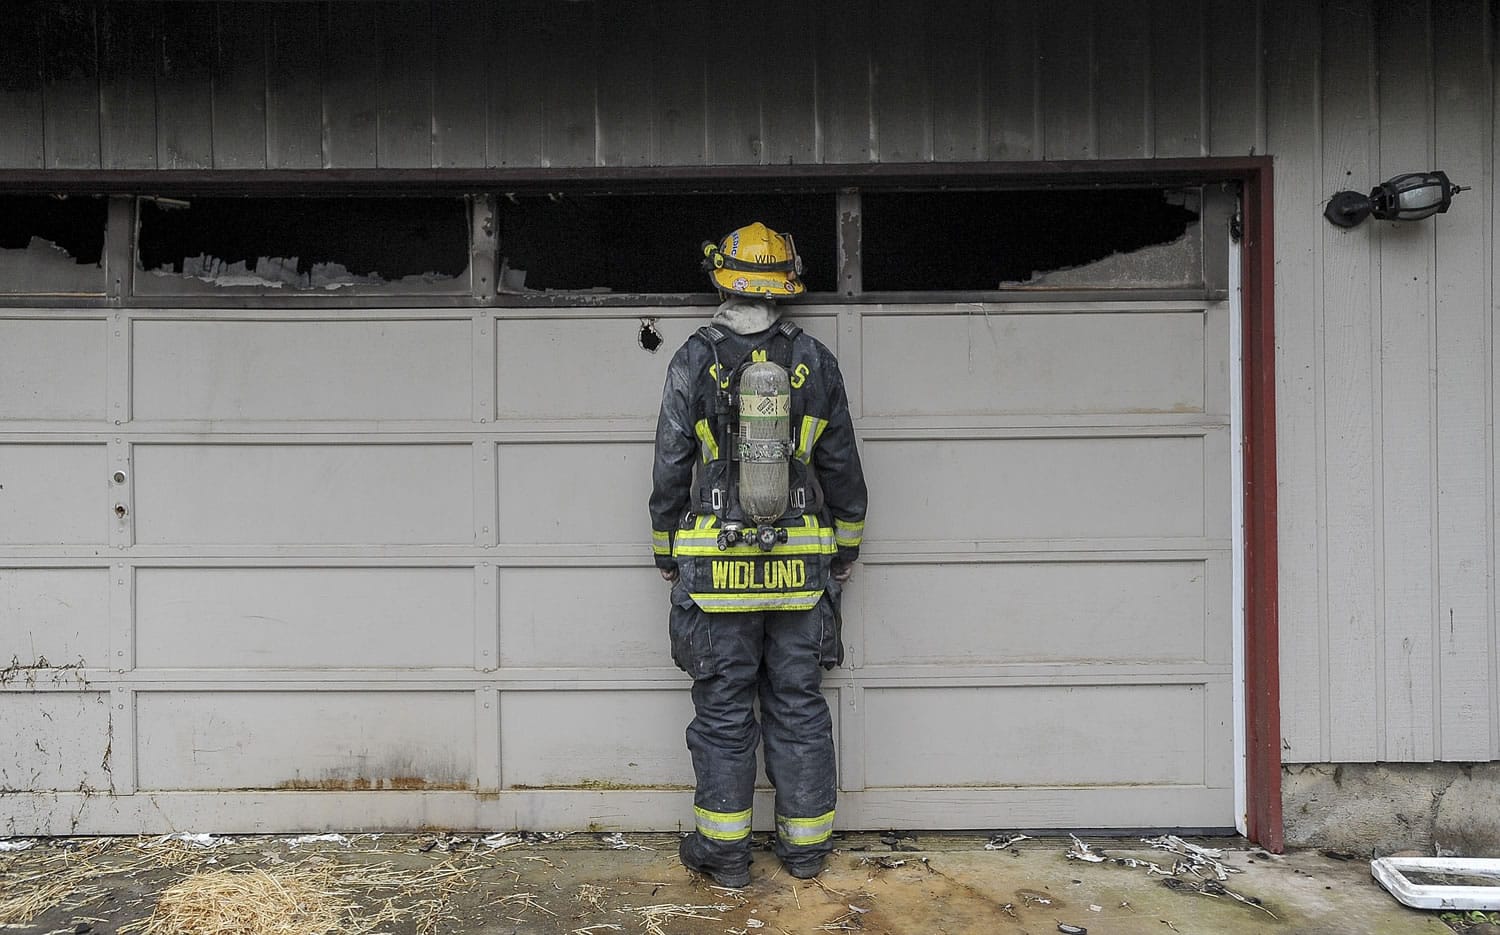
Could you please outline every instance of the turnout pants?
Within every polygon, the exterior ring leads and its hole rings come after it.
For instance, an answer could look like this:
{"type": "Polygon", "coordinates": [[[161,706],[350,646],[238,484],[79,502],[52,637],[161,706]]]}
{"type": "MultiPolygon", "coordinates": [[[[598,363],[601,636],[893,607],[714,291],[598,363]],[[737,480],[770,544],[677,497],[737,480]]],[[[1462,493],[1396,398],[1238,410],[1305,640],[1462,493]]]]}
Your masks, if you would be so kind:
{"type": "Polygon", "coordinates": [[[842,655],[834,598],[826,594],[813,610],[706,614],[684,597],[672,603],[670,626],[673,660],[694,679],[692,694],[696,715],[685,733],[696,775],[694,850],[710,868],[732,872],[748,866],[757,747],[764,738],[766,771],[775,789],[776,854],[790,866],[815,863],[830,851],[836,794],[835,758],[830,713],[820,688],[823,669],[841,663],[842,655]],[[752,703],[759,694],[760,724],[756,719],[752,703]]]}

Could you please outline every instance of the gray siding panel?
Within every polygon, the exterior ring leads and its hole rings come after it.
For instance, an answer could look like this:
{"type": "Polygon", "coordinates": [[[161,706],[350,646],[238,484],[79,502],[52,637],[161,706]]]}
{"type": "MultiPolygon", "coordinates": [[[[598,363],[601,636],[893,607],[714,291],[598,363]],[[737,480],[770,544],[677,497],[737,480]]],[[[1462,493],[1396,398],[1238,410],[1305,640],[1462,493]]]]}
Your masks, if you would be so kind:
{"type": "Polygon", "coordinates": [[[990,45],[986,73],[987,108],[989,135],[989,158],[996,161],[1042,159],[1042,113],[1040,95],[1040,56],[1037,6],[1029,0],[1001,0],[995,4],[990,26],[992,34],[998,38],[990,45]]]}
{"type": "MultiPolygon", "coordinates": [[[[818,158],[817,109],[817,65],[813,28],[785,30],[773,38],[785,55],[778,67],[765,73],[762,88],[762,111],[765,130],[765,161],[771,164],[802,164],[815,162],[818,158]]],[[[775,0],[767,6],[779,14],[767,19],[775,23],[798,22],[804,7],[798,0],[775,0]]]]}
{"type": "Polygon", "coordinates": [[[432,140],[432,102],[433,54],[429,3],[405,1],[382,4],[378,9],[378,41],[380,68],[377,153],[379,166],[394,168],[424,168],[433,165],[432,140]]]}
{"type": "MultiPolygon", "coordinates": [[[[643,49],[651,42],[653,34],[649,0],[621,0],[600,5],[597,12],[597,27],[601,52],[595,65],[597,78],[597,123],[596,162],[602,166],[641,166],[651,162],[653,132],[651,72],[637,60],[619,54],[608,54],[607,50],[616,46],[643,49]]],[[[717,94],[746,93],[741,86],[717,90],[717,94]]],[[[805,122],[799,124],[799,129],[811,124],[810,109],[805,122]]],[[[768,74],[767,83],[778,80],[778,75],[768,74]]],[[[776,97],[768,92],[766,100],[771,101],[776,97]]]]}
{"type": "Polygon", "coordinates": [[[982,0],[965,0],[945,5],[948,15],[930,17],[927,54],[931,75],[930,101],[932,126],[932,158],[941,161],[975,161],[987,158],[987,125],[984,93],[985,75],[985,52],[991,37],[974,26],[992,15],[993,4],[982,0]]]}
{"type": "Polygon", "coordinates": [[[5,130],[0,136],[0,168],[36,169],[44,166],[43,37],[41,17],[22,16],[7,29],[0,32],[0,62],[6,62],[0,82],[0,124],[5,130]]]}
{"type": "Polygon", "coordinates": [[[46,167],[56,169],[100,167],[98,58],[95,7],[91,4],[70,2],[45,6],[44,79],[44,144],[46,167]]]}
{"type": "Polygon", "coordinates": [[[266,167],[266,34],[273,4],[268,3],[214,4],[217,17],[216,54],[213,65],[213,167],[221,169],[257,169],[266,167]]]}
{"type": "Polygon", "coordinates": [[[1160,158],[1206,156],[1206,50],[1202,3],[1185,4],[1175,0],[1154,0],[1151,17],[1154,132],[1154,156],[1160,158]]]}
{"type": "Polygon", "coordinates": [[[100,69],[99,80],[101,161],[105,169],[147,169],[156,167],[156,143],[155,54],[161,13],[156,3],[142,3],[131,7],[107,6],[101,9],[99,27],[100,69]]]}
{"type": "Polygon", "coordinates": [[[1251,0],[1208,0],[1204,12],[1208,59],[1208,150],[1213,156],[1240,156],[1265,153],[1265,84],[1260,68],[1264,45],[1260,32],[1264,18],[1262,3],[1251,0]]]}
{"type": "Polygon", "coordinates": [[[1048,159],[1089,159],[1097,157],[1097,148],[1092,74],[1093,68],[1092,28],[1094,9],[1090,0],[1058,0],[1050,5],[1040,40],[1041,71],[1040,76],[1043,116],[1044,155],[1048,159]]]}
{"type": "Polygon", "coordinates": [[[547,164],[551,166],[593,166],[596,158],[595,86],[593,40],[594,14],[589,4],[570,3],[552,7],[546,39],[546,64],[544,94],[545,135],[544,146],[547,164]]]}
{"type": "MultiPolygon", "coordinates": [[[[657,0],[654,12],[656,22],[672,24],[671,28],[657,31],[650,45],[649,57],[652,80],[652,121],[654,140],[652,163],[660,165],[702,165],[706,158],[708,64],[706,54],[709,31],[708,17],[710,8],[693,0],[657,0]]],[[[756,82],[756,68],[741,72],[744,61],[715,62],[714,77],[719,86],[750,93],[756,82]]],[[[640,55],[638,50],[622,50],[618,53],[634,57],[640,55]]],[[[715,24],[714,29],[724,29],[724,24],[715,24]]]]}
{"type": "Polygon", "coordinates": [[[1493,490],[1490,457],[1494,415],[1487,405],[1492,342],[1493,301],[1479,272],[1493,259],[1493,231],[1487,233],[1483,197],[1493,198],[1494,176],[1486,177],[1493,129],[1487,125],[1493,76],[1483,38],[1489,35],[1494,6],[1481,0],[1434,0],[1435,162],[1458,177],[1476,182],[1475,199],[1432,223],[1437,245],[1434,316],[1437,323],[1437,487],[1439,560],[1437,568],[1440,708],[1439,756],[1445,760],[1482,760],[1500,757],[1493,736],[1494,632],[1491,567],[1493,490]]]}
{"type": "Polygon", "coordinates": [[[1321,338],[1318,322],[1323,219],[1310,207],[1323,198],[1317,77],[1320,60],[1318,9],[1300,0],[1267,0],[1267,146],[1275,156],[1275,181],[1277,377],[1278,567],[1283,756],[1294,762],[1320,762],[1328,758],[1326,721],[1322,707],[1327,660],[1325,607],[1321,598],[1322,566],[1325,542],[1321,517],[1322,491],[1321,338]]]}
{"type": "Polygon", "coordinates": [[[214,35],[217,19],[214,4],[207,2],[175,2],[164,6],[161,27],[161,42],[157,62],[157,138],[156,169],[205,169],[213,166],[214,135],[212,70],[215,53],[214,35]]]}
{"type": "Polygon", "coordinates": [[[358,4],[333,3],[325,7],[323,94],[322,98],[323,150],[325,165],[332,167],[370,168],[380,164],[381,52],[379,21],[368,9],[358,4]]]}
{"type": "Polygon", "coordinates": [[[321,87],[319,60],[322,43],[321,20],[318,7],[313,4],[276,4],[272,14],[267,45],[266,144],[268,169],[318,168],[323,166],[323,127],[321,94],[309,94],[307,89],[321,87]]]}
{"type": "Polygon", "coordinates": [[[442,168],[487,166],[486,150],[488,131],[488,65],[497,52],[490,40],[492,5],[478,0],[456,0],[432,5],[433,41],[441,41],[443,54],[433,56],[433,166],[442,168]]]}
{"type": "Polygon", "coordinates": [[[929,28],[928,6],[892,0],[877,0],[872,19],[871,52],[872,114],[875,149],[879,161],[898,163],[929,161],[932,157],[932,107],[925,37],[929,28]]]}
{"type": "Polygon", "coordinates": [[[490,65],[490,108],[488,157],[491,165],[504,167],[545,165],[544,136],[545,119],[543,82],[546,54],[541,17],[542,3],[505,4],[497,9],[492,61],[490,65]]]}
{"type": "Polygon", "coordinates": [[[1151,22],[1149,0],[1117,0],[1100,6],[1094,21],[1095,40],[1094,81],[1096,90],[1098,153],[1100,158],[1144,158],[1151,154],[1153,131],[1150,28],[1151,22]]]}
{"type": "MultiPolygon", "coordinates": [[[[1345,231],[1323,223],[1324,265],[1322,326],[1324,330],[1325,518],[1330,547],[1326,556],[1329,670],[1327,689],[1335,705],[1331,753],[1335,762],[1376,760],[1379,752],[1378,712],[1384,688],[1379,656],[1381,635],[1377,615],[1375,564],[1382,530],[1375,517],[1376,460],[1371,455],[1378,442],[1372,402],[1379,375],[1373,372],[1374,342],[1370,309],[1378,300],[1369,229],[1345,231]]],[[[1369,8],[1332,2],[1324,8],[1325,55],[1322,68],[1324,196],[1343,187],[1368,188],[1377,168],[1373,148],[1379,118],[1374,109],[1375,83],[1373,24],[1369,8]]]]}
{"type": "Polygon", "coordinates": [[[833,0],[826,16],[819,18],[817,59],[818,123],[821,133],[820,161],[832,163],[859,163],[871,160],[870,11],[868,0],[833,0]]]}
{"type": "MultiPolygon", "coordinates": [[[[1435,396],[1433,382],[1435,322],[1430,304],[1434,254],[1433,224],[1380,224],[1369,231],[1379,262],[1379,309],[1371,309],[1380,343],[1379,399],[1381,483],[1378,500],[1384,536],[1380,566],[1375,570],[1382,580],[1382,677],[1387,683],[1383,728],[1384,756],[1400,760],[1433,758],[1433,609],[1435,396]]],[[[1390,5],[1380,13],[1377,54],[1382,62],[1378,87],[1381,120],[1409,127],[1412,132],[1380,134],[1379,175],[1427,163],[1432,127],[1430,82],[1411,77],[1432,74],[1430,37],[1426,32],[1429,10],[1425,0],[1390,5]],[[1421,31],[1402,25],[1422,23],[1421,31]]]]}

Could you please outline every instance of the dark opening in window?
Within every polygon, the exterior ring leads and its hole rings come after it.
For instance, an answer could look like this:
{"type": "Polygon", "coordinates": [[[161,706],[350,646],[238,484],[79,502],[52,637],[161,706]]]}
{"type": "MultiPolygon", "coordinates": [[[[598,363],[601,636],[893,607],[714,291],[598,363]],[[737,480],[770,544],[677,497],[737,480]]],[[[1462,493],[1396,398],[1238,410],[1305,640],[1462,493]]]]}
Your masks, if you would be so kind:
{"type": "Polygon", "coordinates": [[[218,286],[275,286],[310,289],[398,282],[445,283],[465,276],[469,262],[469,221],[466,201],[460,198],[282,198],[193,198],[179,201],[147,199],[140,201],[138,263],[144,272],[200,280],[218,286]]]}
{"type": "MultiPolygon", "coordinates": [[[[1197,218],[1196,195],[1150,190],[1117,190],[950,192],[867,192],[862,195],[862,275],[864,291],[985,291],[1034,280],[1039,274],[1079,267],[1110,257],[1180,240],[1197,218]]],[[[1196,262],[1195,255],[1168,258],[1176,267],[1196,262]]]]}
{"type": "Polygon", "coordinates": [[[704,293],[713,291],[701,266],[703,241],[716,241],[733,230],[759,220],[775,231],[792,234],[805,266],[803,278],[809,292],[831,292],[836,284],[835,198],[834,194],[704,194],[500,196],[499,252],[503,263],[502,292],[567,291],[629,293],[704,293]]]}
{"type": "Polygon", "coordinates": [[[34,196],[0,196],[0,294],[101,294],[104,288],[103,257],[108,208],[105,198],[34,196]]]}

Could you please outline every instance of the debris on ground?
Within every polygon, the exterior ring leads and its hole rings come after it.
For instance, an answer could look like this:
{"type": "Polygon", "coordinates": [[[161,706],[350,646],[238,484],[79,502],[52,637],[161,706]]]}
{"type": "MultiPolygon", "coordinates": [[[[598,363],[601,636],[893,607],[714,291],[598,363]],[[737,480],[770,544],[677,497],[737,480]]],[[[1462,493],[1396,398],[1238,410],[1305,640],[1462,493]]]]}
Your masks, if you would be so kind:
{"type": "MultiPolygon", "coordinates": [[[[1128,856],[1111,856],[1093,849],[1074,834],[1070,834],[1071,844],[1064,855],[1069,859],[1097,863],[1109,862],[1131,869],[1146,868],[1147,876],[1160,875],[1164,877],[1163,885],[1172,890],[1219,898],[1227,896],[1239,902],[1260,910],[1275,919],[1276,915],[1256,898],[1238,893],[1222,885],[1232,873],[1242,873],[1242,869],[1223,863],[1224,851],[1190,843],[1175,835],[1166,835],[1140,840],[1154,849],[1166,850],[1178,858],[1169,870],[1152,861],[1128,856]],[[1178,878],[1178,874],[1190,874],[1201,881],[1195,884],[1178,878]]],[[[1101,907],[1091,906],[1091,911],[1101,911],[1101,907]]]]}
{"type": "Polygon", "coordinates": [[[287,847],[294,848],[308,844],[325,843],[333,843],[348,848],[351,844],[350,839],[342,835],[329,833],[330,834],[305,835],[286,840],[287,847]]]}
{"type": "Polygon", "coordinates": [[[1203,869],[1211,869],[1220,882],[1227,881],[1229,873],[1241,873],[1242,869],[1229,866],[1221,862],[1224,852],[1220,849],[1200,847],[1173,835],[1165,835],[1154,838],[1143,838],[1142,841],[1157,849],[1164,849],[1186,861],[1186,869],[1200,876],[1203,869]]]}
{"type": "Polygon", "coordinates": [[[232,845],[236,842],[233,838],[206,833],[183,833],[164,835],[155,839],[148,847],[160,846],[174,841],[183,843],[195,848],[210,849],[232,845]]]}
{"type": "Polygon", "coordinates": [[[645,851],[651,851],[655,849],[643,845],[627,842],[622,832],[614,832],[616,833],[601,836],[600,840],[611,849],[616,850],[620,850],[637,849],[645,851]]]}
{"type": "Polygon", "coordinates": [[[1108,858],[1101,853],[1096,852],[1074,834],[1069,834],[1072,843],[1065,855],[1069,859],[1095,863],[1105,862],[1108,858]]]}
{"type": "Polygon", "coordinates": [[[892,830],[881,834],[880,841],[895,851],[920,851],[916,836],[913,832],[892,830]]]}
{"type": "Polygon", "coordinates": [[[984,850],[1004,850],[1023,840],[1032,840],[1031,836],[1020,834],[1009,835],[1004,833],[1000,833],[992,836],[984,846],[984,850]]]}
{"type": "Polygon", "coordinates": [[[570,832],[534,832],[518,831],[516,832],[506,832],[489,835],[481,839],[480,843],[490,849],[508,849],[524,846],[533,846],[557,842],[569,836],[570,832]]]}
{"type": "Polygon", "coordinates": [[[641,926],[652,935],[666,935],[664,927],[668,922],[679,919],[695,919],[722,922],[724,913],[732,912],[738,906],[726,904],[697,905],[683,904],[657,904],[638,907],[621,907],[614,910],[623,914],[639,914],[641,926]],[[719,913],[714,916],[707,913],[719,913]]]}
{"type": "Polygon", "coordinates": [[[16,840],[0,840],[0,852],[18,852],[27,850],[34,846],[34,842],[29,840],[20,839],[16,840]]]}

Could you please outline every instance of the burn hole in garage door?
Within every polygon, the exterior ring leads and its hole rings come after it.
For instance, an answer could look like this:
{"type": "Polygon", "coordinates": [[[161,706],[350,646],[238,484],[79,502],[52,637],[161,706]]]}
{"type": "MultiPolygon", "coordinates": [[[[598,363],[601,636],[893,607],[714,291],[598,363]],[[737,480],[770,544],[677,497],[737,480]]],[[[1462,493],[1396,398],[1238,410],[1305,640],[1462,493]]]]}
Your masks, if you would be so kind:
{"type": "Polygon", "coordinates": [[[107,222],[107,201],[102,198],[67,198],[47,196],[0,196],[0,293],[13,294],[104,293],[104,274],[102,260],[107,222]]]}
{"type": "Polygon", "coordinates": [[[868,292],[979,291],[1020,288],[1165,287],[1193,285],[1202,281],[1202,252],[1198,229],[1199,195],[1197,190],[1104,189],[1100,190],[921,192],[863,192],[861,197],[863,289],[868,292]]]}
{"type": "Polygon", "coordinates": [[[238,287],[295,291],[322,291],[352,288],[362,292],[446,293],[467,291],[470,222],[467,203],[463,198],[210,198],[140,200],[137,242],[137,293],[170,294],[238,287]]]}
{"type": "Polygon", "coordinates": [[[502,259],[501,292],[523,295],[550,292],[605,294],[700,294],[712,291],[701,267],[702,243],[758,220],[777,231],[792,233],[805,265],[804,281],[811,292],[829,292],[835,288],[835,197],[830,193],[580,195],[568,194],[499,197],[499,251],[502,259]]]}

